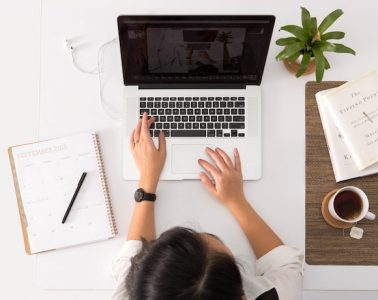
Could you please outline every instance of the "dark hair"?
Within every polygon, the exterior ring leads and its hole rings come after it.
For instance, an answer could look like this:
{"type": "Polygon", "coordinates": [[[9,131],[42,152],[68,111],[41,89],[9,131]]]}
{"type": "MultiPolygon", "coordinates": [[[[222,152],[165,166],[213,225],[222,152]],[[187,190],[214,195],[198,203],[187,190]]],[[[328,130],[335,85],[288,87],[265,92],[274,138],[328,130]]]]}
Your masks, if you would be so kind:
{"type": "Polygon", "coordinates": [[[209,250],[207,243],[202,239],[199,233],[187,228],[176,227],[165,232],[156,240],[149,243],[144,240],[141,252],[132,259],[132,264],[126,282],[126,286],[131,300],[180,300],[189,299],[198,300],[202,299],[231,300],[240,300],[243,294],[242,282],[240,273],[234,258],[228,254],[209,250]]]}

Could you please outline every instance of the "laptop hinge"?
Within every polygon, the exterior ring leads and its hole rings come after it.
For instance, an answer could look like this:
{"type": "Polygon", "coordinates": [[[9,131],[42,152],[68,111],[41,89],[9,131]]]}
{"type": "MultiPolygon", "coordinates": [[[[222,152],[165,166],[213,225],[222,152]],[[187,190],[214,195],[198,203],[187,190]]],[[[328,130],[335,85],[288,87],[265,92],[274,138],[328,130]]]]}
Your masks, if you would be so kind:
{"type": "Polygon", "coordinates": [[[187,84],[177,83],[157,83],[159,84],[154,83],[148,84],[150,83],[143,83],[145,84],[140,84],[138,85],[139,89],[245,89],[247,84],[243,83],[214,83],[210,84],[206,83],[191,83],[187,84]]]}

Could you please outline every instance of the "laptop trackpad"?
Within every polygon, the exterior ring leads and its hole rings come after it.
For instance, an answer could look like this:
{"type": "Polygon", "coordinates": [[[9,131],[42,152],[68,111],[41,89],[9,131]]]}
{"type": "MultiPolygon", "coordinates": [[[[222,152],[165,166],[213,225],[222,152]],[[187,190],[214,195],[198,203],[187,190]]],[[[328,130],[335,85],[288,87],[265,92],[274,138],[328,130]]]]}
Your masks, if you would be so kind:
{"type": "Polygon", "coordinates": [[[207,158],[207,155],[205,149],[212,146],[211,144],[183,145],[177,144],[171,146],[172,154],[172,173],[179,174],[187,173],[194,174],[198,174],[202,169],[198,163],[198,158],[207,158]]]}

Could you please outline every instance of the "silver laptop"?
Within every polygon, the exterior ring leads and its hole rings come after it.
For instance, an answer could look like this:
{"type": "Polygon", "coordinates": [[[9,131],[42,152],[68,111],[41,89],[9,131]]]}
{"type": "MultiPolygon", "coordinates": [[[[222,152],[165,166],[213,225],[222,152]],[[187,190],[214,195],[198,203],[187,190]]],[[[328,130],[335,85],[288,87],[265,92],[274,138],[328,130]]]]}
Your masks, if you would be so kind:
{"type": "Polygon", "coordinates": [[[139,175],[129,148],[129,137],[140,116],[145,112],[157,119],[149,130],[156,144],[159,132],[163,131],[167,139],[167,161],[160,177],[164,180],[198,179],[201,169],[197,162],[199,158],[210,159],[205,152],[206,147],[220,147],[233,157],[233,149],[237,147],[241,155],[244,180],[258,180],[262,174],[261,131],[261,95],[260,86],[275,19],[274,16],[118,16],[118,25],[124,84],[124,104],[123,159],[123,177],[128,180],[137,180],[139,175]]]}

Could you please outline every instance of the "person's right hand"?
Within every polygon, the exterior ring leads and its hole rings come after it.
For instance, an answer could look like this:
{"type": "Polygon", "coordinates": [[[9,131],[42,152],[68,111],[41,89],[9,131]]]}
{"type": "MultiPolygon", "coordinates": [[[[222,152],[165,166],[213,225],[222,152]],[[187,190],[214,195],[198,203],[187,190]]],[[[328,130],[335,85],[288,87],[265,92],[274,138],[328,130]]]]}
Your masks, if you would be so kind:
{"type": "Polygon", "coordinates": [[[198,160],[199,164],[209,173],[214,180],[213,183],[206,172],[200,172],[199,176],[202,182],[211,194],[214,196],[223,204],[228,208],[233,205],[245,201],[245,198],[243,188],[243,182],[240,157],[237,148],[234,149],[234,157],[235,163],[233,163],[228,155],[224,151],[217,147],[215,151],[209,148],[205,148],[207,153],[215,163],[215,165],[208,162],[208,161],[201,159],[198,160]]]}

